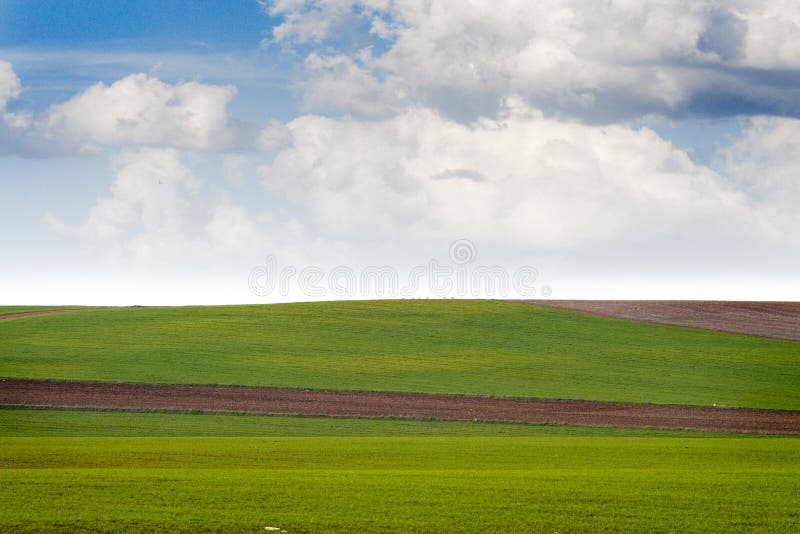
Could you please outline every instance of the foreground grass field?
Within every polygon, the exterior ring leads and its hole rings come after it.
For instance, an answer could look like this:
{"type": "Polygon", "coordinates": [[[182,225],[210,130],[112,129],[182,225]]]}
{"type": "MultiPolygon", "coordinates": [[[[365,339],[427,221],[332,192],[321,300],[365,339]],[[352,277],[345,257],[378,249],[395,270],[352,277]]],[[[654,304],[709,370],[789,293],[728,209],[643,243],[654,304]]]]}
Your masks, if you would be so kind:
{"type": "Polygon", "coordinates": [[[444,531],[449,532],[522,531],[796,531],[800,526],[800,439],[782,437],[736,437],[697,433],[674,433],[528,425],[247,416],[4,409],[0,411],[0,531],[129,531],[262,531],[265,526],[278,526],[290,532],[444,531]],[[195,433],[249,433],[272,433],[272,437],[188,437],[195,433]],[[107,434],[156,431],[163,437],[99,437],[107,434]],[[93,437],[54,437],[90,433],[93,437]]]}
{"type": "Polygon", "coordinates": [[[0,321],[0,376],[85,380],[258,385],[332,389],[459,393],[511,396],[800,409],[800,343],[608,319],[508,302],[448,300],[412,300],[286,304],[280,305],[95,310],[0,321]]]}

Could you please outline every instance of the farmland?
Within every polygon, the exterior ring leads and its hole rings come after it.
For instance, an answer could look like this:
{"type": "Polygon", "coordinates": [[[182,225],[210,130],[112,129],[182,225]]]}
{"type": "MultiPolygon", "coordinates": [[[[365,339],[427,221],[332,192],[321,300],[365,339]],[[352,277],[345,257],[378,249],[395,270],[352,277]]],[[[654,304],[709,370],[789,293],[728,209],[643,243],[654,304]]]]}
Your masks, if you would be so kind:
{"type": "Polygon", "coordinates": [[[21,313],[37,311],[44,311],[54,309],[65,309],[70,307],[66,307],[40,306],[26,306],[0,306],[0,316],[21,313]]]}
{"type": "Polygon", "coordinates": [[[539,423],[738,432],[800,434],[800,411],[761,410],[738,408],[705,407],[549,399],[527,399],[475,396],[409,393],[356,392],[234,386],[163,385],[110,382],[91,382],[14,379],[0,379],[0,405],[110,409],[201,411],[207,413],[226,412],[230,413],[412,418],[421,419],[491,421],[539,423]]]}
{"type": "Polygon", "coordinates": [[[780,437],[735,437],[694,432],[656,432],[530,425],[378,420],[341,420],[253,416],[30,410],[0,409],[0,530],[31,531],[92,530],[254,531],[276,525],[290,532],[346,531],[459,531],[712,530],[787,531],[800,527],[800,458],[797,439],[780,437]],[[161,437],[102,437],[141,431],[145,435],[156,433],[161,437]],[[229,437],[207,437],[211,431],[229,437]]]}
{"type": "Polygon", "coordinates": [[[0,321],[0,376],[177,384],[230,384],[344,390],[417,392],[679,404],[737,406],[778,409],[800,409],[800,350],[795,342],[604,318],[517,303],[486,301],[436,301],[421,300],[288,304],[284,305],[123,309],[97,310],[0,321]]]}
{"type": "Polygon", "coordinates": [[[85,410],[0,407],[0,437],[266,437],[361,437],[480,436],[503,437],[508,436],[675,437],[724,437],[730,434],[679,430],[665,430],[473,421],[468,422],[380,418],[308,417],[241,414],[218,414],[187,412],[142,412],[119,410],[85,410]]]}
{"type": "MultiPolygon", "coordinates": [[[[501,398],[451,397],[468,414],[470,402],[518,403],[531,413],[527,397],[796,409],[800,406],[800,353],[796,342],[605,318],[518,303],[483,301],[382,301],[255,306],[102,309],[0,320],[0,377],[124,382],[128,384],[53,382],[31,400],[84,386],[101,409],[114,407],[103,395],[131,391],[134,398],[154,387],[164,399],[173,394],[188,407],[183,412],[0,407],[0,531],[24,532],[125,531],[263,531],[268,525],[291,532],[350,531],[371,532],[783,531],[800,530],[800,439],[795,436],[496,422],[411,419],[289,416],[195,412],[189,392],[197,387],[169,385],[230,384],[325,389],[328,393],[299,389],[290,392],[306,404],[316,395],[342,394],[356,398],[386,398],[389,407],[432,393],[492,395],[501,398]]],[[[649,410],[707,411],[720,419],[723,409],[656,406],[649,410]]],[[[205,387],[216,403],[227,398],[219,388],[205,387]]],[[[3,395],[22,381],[6,380],[3,395]]],[[[252,387],[248,394],[260,398],[266,390],[252,387]]],[[[246,388],[226,388],[229,396],[246,388]]]]}
{"type": "Polygon", "coordinates": [[[741,302],[719,301],[619,301],[605,300],[601,301],[579,300],[572,301],[556,300],[530,301],[537,305],[553,307],[610,317],[735,333],[739,333],[791,340],[800,341],[800,302],[759,302],[753,301],[741,302]]]}

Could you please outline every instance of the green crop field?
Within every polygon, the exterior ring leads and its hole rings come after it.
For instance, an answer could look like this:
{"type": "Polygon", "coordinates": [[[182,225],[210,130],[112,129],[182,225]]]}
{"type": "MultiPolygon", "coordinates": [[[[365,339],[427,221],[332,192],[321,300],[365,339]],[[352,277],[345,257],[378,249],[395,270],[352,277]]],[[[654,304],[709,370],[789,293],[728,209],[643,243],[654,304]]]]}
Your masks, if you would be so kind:
{"type": "MultiPolygon", "coordinates": [[[[14,408],[0,408],[0,532],[118,531],[257,532],[273,526],[289,532],[366,532],[797,531],[800,525],[800,437],[500,423],[14,408]]],[[[608,319],[509,302],[424,300],[245,306],[89,310],[0,321],[0,377],[265,385],[336,389],[435,392],[783,408],[800,408],[800,343],[608,319]]]]}
{"type": "Polygon", "coordinates": [[[554,435],[561,436],[637,436],[700,437],[727,436],[722,433],[709,433],[687,430],[662,430],[518,423],[445,421],[402,419],[292,416],[273,416],[246,414],[219,414],[180,412],[143,412],[112,410],[83,410],[0,407],[0,437],[220,437],[353,436],[534,436],[554,435]]]}
{"type": "Polygon", "coordinates": [[[285,304],[279,305],[95,310],[0,321],[0,376],[142,382],[261,385],[337,389],[485,394],[489,395],[800,409],[800,343],[603,318],[509,302],[446,300],[408,300],[285,304]]]}
{"type": "Polygon", "coordinates": [[[556,532],[599,531],[796,531],[800,526],[800,439],[785,437],[726,436],[696,432],[657,432],[552,426],[445,422],[51,410],[5,409],[0,410],[0,531],[110,531],[257,532],[270,525],[291,532],[347,531],[556,532]],[[103,437],[126,435],[157,435],[161,437],[103,437]]]}

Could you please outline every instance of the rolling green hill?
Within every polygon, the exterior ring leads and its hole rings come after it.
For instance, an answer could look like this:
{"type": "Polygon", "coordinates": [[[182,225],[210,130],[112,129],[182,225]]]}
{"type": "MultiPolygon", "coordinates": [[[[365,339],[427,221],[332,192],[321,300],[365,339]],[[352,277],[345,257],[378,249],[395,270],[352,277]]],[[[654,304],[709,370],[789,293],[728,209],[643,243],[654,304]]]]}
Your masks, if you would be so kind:
{"type": "Polygon", "coordinates": [[[511,396],[800,409],[800,343],[610,319],[510,302],[451,300],[396,300],[211,307],[104,309],[0,321],[0,376],[164,383],[233,384],[359,390],[459,393],[511,396]]]}

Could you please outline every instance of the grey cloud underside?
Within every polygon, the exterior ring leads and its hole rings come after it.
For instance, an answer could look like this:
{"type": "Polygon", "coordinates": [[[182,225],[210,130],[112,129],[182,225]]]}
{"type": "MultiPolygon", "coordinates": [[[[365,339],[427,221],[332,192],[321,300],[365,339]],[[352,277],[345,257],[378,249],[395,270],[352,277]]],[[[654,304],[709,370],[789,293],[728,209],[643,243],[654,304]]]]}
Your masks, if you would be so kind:
{"type": "MultiPolygon", "coordinates": [[[[775,73],[743,71],[737,73],[740,77],[737,83],[708,87],[693,93],[680,106],[669,106],[643,98],[630,95],[620,91],[596,92],[592,94],[595,103],[589,108],[566,105],[553,98],[547,99],[529,98],[529,102],[548,116],[568,120],[578,120],[587,124],[609,124],[636,119],[650,115],[658,115],[673,119],[696,118],[700,117],[721,118],[764,115],[800,118],[800,86],[792,87],[782,79],[777,85],[770,82],[775,73]]],[[[469,123],[482,117],[497,118],[503,109],[504,98],[496,95],[467,93],[455,88],[441,94],[434,93],[425,100],[426,107],[436,109],[449,119],[469,123]]],[[[390,112],[374,114],[363,118],[383,118],[391,116],[390,112]]],[[[800,72],[791,72],[790,77],[800,76],[800,72]]]]}
{"type": "Polygon", "coordinates": [[[748,68],[728,68],[719,69],[708,76],[713,80],[707,86],[694,92],[686,104],[681,108],[670,113],[676,117],[688,115],[703,115],[713,117],[768,115],[800,118],[800,70],[772,70],[748,68]]]}
{"type": "MultiPolygon", "coordinates": [[[[654,95],[640,92],[633,87],[599,88],[576,95],[544,95],[519,91],[520,95],[532,106],[552,117],[581,121],[590,124],[608,124],[630,120],[653,114],[675,119],[698,117],[722,118],[726,117],[767,115],[800,118],[800,70],[788,69],[759,69],[743,67],[715,66],[694,62],[674,62],[668,67],[675,71],[678,78],[702,78],[704,82],[687,93],[680,103],[673,104],[665,103],[654,95]],[[574,103],[576,96],[584,96],[591,100],[590,104],[583,105],[574,103]]],[[[482,117],[497,118],[503,109],[507,93],[453,86],[409,89],[414,94],[413,103],[435,109],[448,118],[461,122],[471,122],[482,117]]],[[[391,117],[396,113],[397,107],[367,107],[363,105],[353,106],[351,102],[341,101],[336,105],[319,106],[320,111],[335,113],[341,112],[368,119],[391,117]]]]}
{"type": "Polygon", "coordinates": [[[697,46],[700,51],[715,53],[724,60],[733,60],[741,58],[744,52],[745,42],[747,31],[747,23],[730,10],[724,9],[715,9],[711,13],[707,27],[698,40],[697,46]]]}

